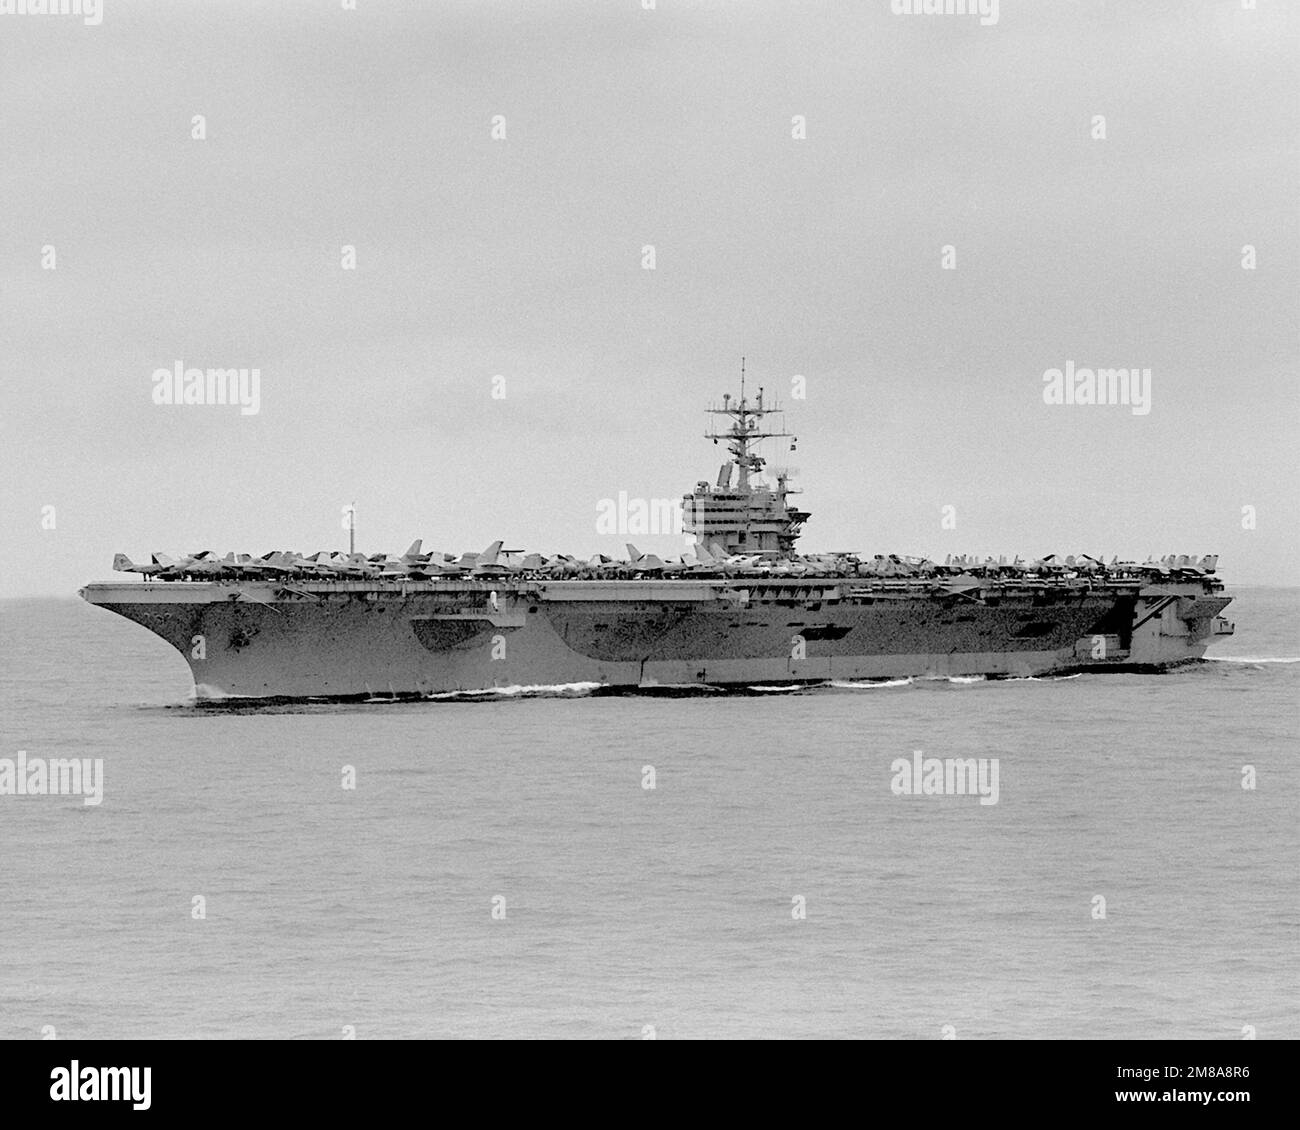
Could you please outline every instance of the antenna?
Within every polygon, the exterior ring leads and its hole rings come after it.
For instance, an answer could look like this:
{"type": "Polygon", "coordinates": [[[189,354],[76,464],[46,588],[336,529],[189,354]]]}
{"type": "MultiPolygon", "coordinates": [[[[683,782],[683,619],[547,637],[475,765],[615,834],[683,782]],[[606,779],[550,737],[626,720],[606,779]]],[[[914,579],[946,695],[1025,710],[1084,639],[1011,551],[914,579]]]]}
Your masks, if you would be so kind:
{"type": "Polygon", "coordinates": [[[716,401],[705,410],[711,421],[704,437],[726,445],[732,459],[720,469],[715,489],[706,480],[699,483],[696,491],[685,500],[691,504],[686,531],[696,535],[696,545],[702,549],[723,546],[727,552],[789,559],[807,513],[790,505],[789,495],[800,493],[787,482],[794,469],[787,466],[768,469],[776,473],[775,489],[762,482],[754,483],[753,477],[762,473],[768,461],[754,450],[762,441],[779,437],[795,439],[785,428],[782,409],[778,396],[765,397],[766,389],[759,385],[753,404],[748,398],[746,357],[742,354],[740,397],[723,394],[720,407],[716,401]],[[731,481],[733,468],[738,472],[734,486],[731,481]]]}
{"type": "Polygon", "coordinates": [[[751,446],[762,440],[777,437],[793,437],[782,428],[766,432],[763,421],[766,416],[782,413],[779,403],[764,404],[762,387],[754,406],[749,406],[745,391],[745,359],[742,355],[741,376],[741,396],[737,402],[725,396],[722,407],[707,409],[708,414],[730,417],[731,423],[724,431],[715,426],[704,436],[716,442],[726,441],[734,464],[739,472],[736,489],[743,493],[751,492],[750,475],[761,470],[767,460],[751,451],[751,446]]]}
{"type": "Polygon", "coordinates": [[[355,552],[355,500],[350,504],[349,511],[349,553],[351,557],[355,552]]]}

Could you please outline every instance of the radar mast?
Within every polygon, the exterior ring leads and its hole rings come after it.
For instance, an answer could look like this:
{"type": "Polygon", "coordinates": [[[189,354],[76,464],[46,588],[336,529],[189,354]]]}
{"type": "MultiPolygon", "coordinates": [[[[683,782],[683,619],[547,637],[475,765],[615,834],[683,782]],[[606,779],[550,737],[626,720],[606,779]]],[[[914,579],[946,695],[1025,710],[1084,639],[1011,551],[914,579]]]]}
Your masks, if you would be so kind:
{"type": "MultiPolygon", "coordinates": [[[[729,417],[732,422],[729,428],[720,432],[716,424],[704,436],[716,443],[725,440],[733,457],[731,461],[738,469],[737,490],[750,491],[750,475],[760,473],[767,460],[751,450],[752,445],[769,438],[798,438],[783,430],[765,430],[764,418],[774,415],[783,415],[783,410],[777,402],[764,404],[764,389],[760,386],[755,400],[751,404],[745,392],[745,358],[741,358],[741,394],[737,401],[728,394],[724,394],[721,406],[711,406],[705,410],[710,415],[729,417]]],[[[784,474],[777,476],[783,482],[784,474]]]]}
{"type": "Polygon", "coordinates": [[[726,443],[732,459],[721,467],[716,486],[700,480],[695,491],[684,498],[687,532],[695,533],[698,544],[727,555],[751,555],[789,559],[793,554],[794,544],[809,514],[791,507],[786,496],[799,492],[787,486],[788,469],[777,469],[775,490],[758,479],[767,461],[753,449],[765,439],[790,438],[792,450],[798,438],[767,419],[784,413],[776,400],[766,400],[762,386],[752,400],[746,390],[745,363],[742,356],[740,397],[725,394],[720,405],[712,404],[705,410],[710,416],[727,418],[712,423],[704,438],[726,443]],[[732,465],[738,470],[736,484],[731,483],[732,465]]]}

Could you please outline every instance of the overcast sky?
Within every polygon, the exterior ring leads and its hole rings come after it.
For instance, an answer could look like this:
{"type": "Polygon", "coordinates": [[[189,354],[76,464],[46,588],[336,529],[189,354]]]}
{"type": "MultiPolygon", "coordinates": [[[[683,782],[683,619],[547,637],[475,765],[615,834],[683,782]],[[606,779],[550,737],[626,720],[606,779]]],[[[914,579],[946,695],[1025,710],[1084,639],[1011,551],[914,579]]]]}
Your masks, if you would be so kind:
{"type": "MultiPolygon", "coordinates": [[[[800,547],[923,554],[1216,553],[1230,583],[1300,583],[1297,356],[1297,5],[1281,0],[1003,0],[993,25],[969,16],[894,15],[889,0],[763,3],[614,0],[411,2],[106,0],[98,27],[75,16],[0,15],[0,505],[5,547],[0,595],[70,595],[85,582],[110,579],[113,552],[347,548],[339,509],[356,499],[360,550],[478,550],[497,537],[530,551],[621,554],[624,537],[596,533],[601,498],[671,498],[716,475],[722,451],[703,440],[705,403],[736,387],[742,352],[750,379],[782,397],[800,449],[771,455],[798,468],[810,520],[800,547]],[[260,408],[155,405],[153,371],[175,366],[260,369],[260,408]],[[1067,365],[1151,369],[1151,407],[1044,404],[1043,373],[1067,365]],[[791,399],[792,376],[806,377],[807,399],[791,399]],[[342,269],[342,246],[356,247],[356,270],[342,269]]],[[[680,553],[682,538],[636,537],[645,550],[680,553]]]]}

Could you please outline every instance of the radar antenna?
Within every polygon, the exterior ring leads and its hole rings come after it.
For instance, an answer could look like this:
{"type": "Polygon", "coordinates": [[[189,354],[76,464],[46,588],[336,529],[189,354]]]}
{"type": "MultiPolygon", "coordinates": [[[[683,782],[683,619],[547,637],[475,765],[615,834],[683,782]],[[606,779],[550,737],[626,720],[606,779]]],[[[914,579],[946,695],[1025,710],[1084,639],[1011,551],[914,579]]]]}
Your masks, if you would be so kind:
{"type": "Polygon", "coordinates": [[[725,441],[732,456],[731,462],[738,468],[737,490],[750,491],[750,475],[760,473],[767,460],[752,451],[753,445],[764,439],[785,437],[795,439],[793,435],[783,430],[765,430],[764,417],[783,414],[783,410],[777,402],[764,403],[764,391],[761,386],[753,403],[747,397],[745,381],[745,360],[742,355],[741,374],[741,394],[738,401],[725,394],[721,407],[713,406],[707,409],[708,414],[730,417],[731,425],[720,431],[716,425],[704,436],[716,442],[725,441]]]}

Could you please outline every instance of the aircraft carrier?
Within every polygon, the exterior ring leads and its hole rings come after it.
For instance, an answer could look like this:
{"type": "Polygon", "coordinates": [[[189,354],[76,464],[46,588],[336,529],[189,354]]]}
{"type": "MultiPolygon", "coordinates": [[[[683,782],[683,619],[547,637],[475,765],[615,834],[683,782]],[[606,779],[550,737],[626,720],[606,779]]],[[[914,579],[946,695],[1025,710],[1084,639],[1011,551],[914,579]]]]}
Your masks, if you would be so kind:
{"type": "Polygon", "coordinates": [[[719,422],[705,437],[726,444],[731,457],[713,482],[703,480],[683,499],[684,531],[694,535],[694,550],[668,560],[629,547],[626,561],[507,551],[498,540],[481,553],[422,552],[419,540],[402,557],[341,553],[197,554],[176,560],[159,553],[140,566],[119,553],[113,568],[142,575],[140,580],[87,585],[79,595],[154,632],[176,648],[191,667],[197,700],[424,698],[504,688],[760,688],[932,678],[1043,676],[1088,671],[1160,671],[1201,658],[1211,641],[1234,630],[1220,614],[1228,604],[1213,556],[1106,562],[1086,555],[1010,561],[798,553],[795,542],[810,515],[794,506],[786,470],[766,482],[760,441],[792,437],[769,420],[780,406],[746,394],[709,408],[719,422]]]}

